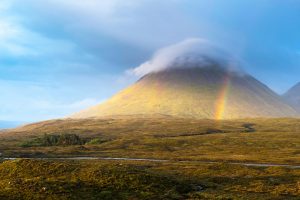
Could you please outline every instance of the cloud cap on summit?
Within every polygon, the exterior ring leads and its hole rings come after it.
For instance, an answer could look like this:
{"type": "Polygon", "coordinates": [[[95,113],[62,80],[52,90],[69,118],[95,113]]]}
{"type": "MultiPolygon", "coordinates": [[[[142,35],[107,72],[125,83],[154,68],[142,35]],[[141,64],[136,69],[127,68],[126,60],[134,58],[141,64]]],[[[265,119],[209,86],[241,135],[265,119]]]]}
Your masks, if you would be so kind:
{"type": "Polygon", "coordinates": [[[240,74],[244,74],[244,72],[240,66],[241,61],[240,61],[227,51],[220,47],[207,40],[199,38],[190,38],[183,41],[163,48],[154,53],[153,57],[139,66],[135,68],[128,71],[138,76],[142,76],[149,73],[153,72],[157,72],[173,68],[186,68],[214,66],[218,66],[223,68],[231,72],[237,72],[240,74]]]}

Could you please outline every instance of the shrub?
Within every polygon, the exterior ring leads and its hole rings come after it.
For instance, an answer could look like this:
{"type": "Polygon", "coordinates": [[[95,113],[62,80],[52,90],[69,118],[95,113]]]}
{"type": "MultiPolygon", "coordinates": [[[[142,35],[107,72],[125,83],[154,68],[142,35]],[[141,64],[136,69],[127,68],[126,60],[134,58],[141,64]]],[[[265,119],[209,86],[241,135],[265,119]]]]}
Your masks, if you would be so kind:
{"type": "Polygon", "coordinates": [[[85,143],[85,140],[81,139],[78,135],[74,134],[69,134],[51,135],[46,134],[42,137],[34,138],[34,139],[27,141],[26,141],[19,146],[24,147],[28,147],[47,146],[62,146],[77,145],[81,145],[85,143]]]}
{"type": "Polygon", "coordinates": [[[101,144],[108,141],[100,138],[95,138],[93,139],[92,139],[85,144],[90,145],[94,145],[101,144]]]}

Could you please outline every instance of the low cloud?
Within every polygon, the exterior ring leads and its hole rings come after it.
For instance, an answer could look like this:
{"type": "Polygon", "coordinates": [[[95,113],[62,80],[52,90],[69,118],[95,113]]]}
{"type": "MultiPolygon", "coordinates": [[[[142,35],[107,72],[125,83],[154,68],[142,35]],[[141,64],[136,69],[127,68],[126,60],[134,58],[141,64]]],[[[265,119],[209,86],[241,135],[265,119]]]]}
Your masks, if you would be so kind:
{"type": "Polygon", "coordinates": [[[222,67],[229,71],[235,71],[233,72],[243,73],[242,69],[239,66],[240,61],[232,56],[229,52],[224,50],[211,42],[207,40],[199,38],[190,38],[178,43],[161,49],[156,52],[150,60],[133,69],[131,69],[127,72],[138,76],[142,76],[152,72],[156,72],[172,68],[182,68],[201,67],[205,67],[215,65],[222,67]]]}

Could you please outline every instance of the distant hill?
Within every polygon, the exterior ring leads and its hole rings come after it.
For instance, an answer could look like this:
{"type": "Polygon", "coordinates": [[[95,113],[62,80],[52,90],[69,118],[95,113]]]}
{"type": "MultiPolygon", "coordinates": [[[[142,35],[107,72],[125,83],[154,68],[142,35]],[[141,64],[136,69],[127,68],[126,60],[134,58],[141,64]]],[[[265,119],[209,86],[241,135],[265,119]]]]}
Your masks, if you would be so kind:
{"type": "Polygon", "coordinates": [[[224,119],[263,117],[292,117],[297,116],[297,112],[290,106],[285,103],[280,96],[275,93],[265,85],[260,82],[250,75],[229,71],[221,66],[211,64],[203,67],[177,67],[147,74],[134,84],[114,96],[106,102],[73,115],[72,118],[81,118],[129,115],[155,115],[157,114],[193,118],[224,119]]]}
{"type": "Polygon", "coordinates": [[[283,96],[283,97],[286,101],[288,103],[295,109],[300,112],[300,82],[298,83],[286,92],[283,96]]]}

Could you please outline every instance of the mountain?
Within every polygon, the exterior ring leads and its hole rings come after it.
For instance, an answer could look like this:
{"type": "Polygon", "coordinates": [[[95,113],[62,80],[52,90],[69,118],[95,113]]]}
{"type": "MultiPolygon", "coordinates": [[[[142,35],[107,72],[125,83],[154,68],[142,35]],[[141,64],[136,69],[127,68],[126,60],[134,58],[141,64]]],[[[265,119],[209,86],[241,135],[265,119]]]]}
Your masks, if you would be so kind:
{"type": "Polygon", "coordinates": [[[286,92],[283,96],[283,97],[286,101],[289,104],[295,109],[300,112],[300,82],[298,83],[286,92]]]}
{"type": "Polygon", "coordinates": [[[143,77],[133,85],[120,92],[104,103],[80,112],[73,115],[72,118],[82,118],[133,115],[166,115],[193,118],[224,119],[246,118],[261,117],[279,117],[296,116],[297,112],[288,105],[284,103],[281,97],[268,88],[268,87],[249,75],[231,71],[216,65],[211,66],[199,67],[188,67],[182,68],[178,67],[150,73],[143,77]]]}

